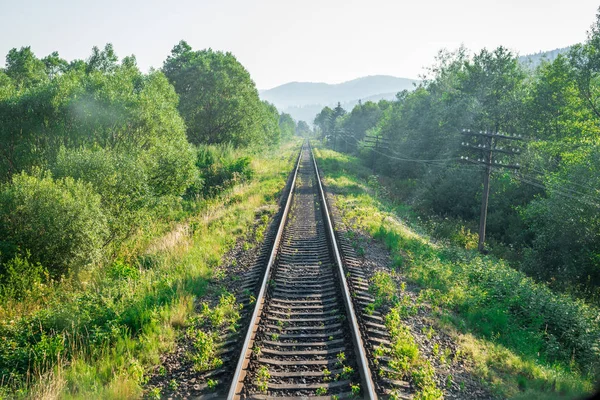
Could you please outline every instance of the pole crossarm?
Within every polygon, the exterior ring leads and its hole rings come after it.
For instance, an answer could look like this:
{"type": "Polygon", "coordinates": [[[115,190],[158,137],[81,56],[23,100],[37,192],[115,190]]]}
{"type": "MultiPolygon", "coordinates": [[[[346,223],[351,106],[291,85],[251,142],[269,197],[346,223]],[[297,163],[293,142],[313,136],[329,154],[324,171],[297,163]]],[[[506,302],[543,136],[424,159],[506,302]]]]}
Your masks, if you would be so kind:
{"type": "Polygon", "coordinates": [[[473,164],[482,165],[486,166],[503,168],[514,169],[520,169],[521,167],[518,163],[516,164],[508,164],[500,162],[488,163],[484,160],[480,159],[475,160],[471,160],[467,158],[463,158],[461,155],[461,161],[464,161],[469,162],[473,164]]]}
{"type": "Polygon", "coordinates": [[[511,135],[503,133],[496,132],[480,131],[472,131],[469,129],[463,129],[461,133],[465,135],[486,137],[504,139],[521,141],[522,140],[526,140],[528,139],[521,136],[523,135],[511,135]]]}
{"type": "Polygon", "coordinates": [[[512,155],[520,155],[521,153],[521,149],[517,148],[509,147],[511,148],[506,149],[502,147],[495,147],[490,149],[485,145],[481,145],[476,146],[472,144],[466,142],[462,142],[461,145],[466,148],[473,150],[492,150],[490,151],[495,152],[502,153],[512,155]]]}

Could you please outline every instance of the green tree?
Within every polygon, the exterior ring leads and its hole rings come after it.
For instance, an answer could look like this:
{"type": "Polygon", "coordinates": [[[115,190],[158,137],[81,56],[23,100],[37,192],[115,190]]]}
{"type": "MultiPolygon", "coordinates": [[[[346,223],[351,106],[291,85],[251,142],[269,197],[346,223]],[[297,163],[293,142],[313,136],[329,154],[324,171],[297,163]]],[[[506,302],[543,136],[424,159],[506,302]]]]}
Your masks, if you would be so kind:
{"type": "Polygon", "coordinates": [[[236,145],[248,145],[252,143],[264,143],[268,141],[262,119],[265,115],[263,106],[258,96],[258,92],[248,72],[231,53],[225,53],[211,50],[193,51],[185,41],[181,41],[172,51],[163,66],[163,71],[174,87],[180,98],[179,109],[187,125],[187,134],[189,141],[195,144],[232,142],[236,145]]]}
{"type": "Polygon", "coordinates": [[[147,75],[141,74],[132,59],[128,59],[116,67],[89,68],[89,74],[81,70],[70,70],[26,92],[19,93],[0,102],[0,175],[4,181],[9,180],[12,174],[37,166],[45,168],[53,164],[61,147],[74,148],[94,146],[138,155],[140,161],[145,167],[151,187],[156,195],[181,195],[194,174],[194,152],[186,140],[185,126],[177,110],[177,95],[162,72],[153,72],[147,75]]]}
{"type": "Polygon", "coordinates": [[[11,78],[16,86],[20,89],[31,87],[47,80],[46,67],[43,61],[39,60],[34,54],[29,46],[18,49],[14,48],[10,50],[6,57],[6,67],[5,72],[7,76],[11,78]]]}
{"type": "Polygon", "coordinates": [[[262,115],[260,119],[262,124],[262,132],[263,142],[270,144],[279,144],[281,137],[281,131],[279,123],[279,114],[275,106],[267,101],[262,101],[262,115]]]}
{"type": "Polygon", "coordinates": [[[58,75],[58,74],[66,72],[68,68],[68,62],[60,57],[56,51],[42,59],[45,66],[47,76],[51,79],[58,75]]]}
{"type": "Polygon", "coordinates": [[[86,72],[98,71],[106,73],[107,72],[113,72],[117,68],[118,64],[118,58],[115,52],[112,44],[109,43],[105,45],[104,50],[101,50],[95,45],[92,50],[92,55],[88,58],[86,68],[86,72]]]}
{"type": "Polygon", "coordinates": [[[331,133],[331,122],[333,119],[333,110],[328,107],[324,107],[319,114],[318,113],[314,120],[314,123],[318,130],[321,138],[324,138],[331,133]]]}
{"type": "Polygon", "coordinates": [[[296,131],[296,135],[306,137],[311,135],[312,131],[310,127],[305,121],[301,120],[297,123],[295,133],[296,131]]]}
{"type": "Polygon", "coordinates": [[[369,102],[363,103],[359,102],[350,113],[346,115],[341,124],[343,130],[348,138],[349,144],[347,144],[347,148],[351,151],[355,151],[357,147],[357,143],[363,139],[367,131],[375,127],[381,118],[382,112],[377,103],[369,102]]]}
{"type": "Polygon", "coordinates": [[[281,136],[283,140],[287,140],[294,136],[296,128],[296,124],[290,114],[285,113],[281,113],[279,120],[279,124],[281,131],[281,136]]]}

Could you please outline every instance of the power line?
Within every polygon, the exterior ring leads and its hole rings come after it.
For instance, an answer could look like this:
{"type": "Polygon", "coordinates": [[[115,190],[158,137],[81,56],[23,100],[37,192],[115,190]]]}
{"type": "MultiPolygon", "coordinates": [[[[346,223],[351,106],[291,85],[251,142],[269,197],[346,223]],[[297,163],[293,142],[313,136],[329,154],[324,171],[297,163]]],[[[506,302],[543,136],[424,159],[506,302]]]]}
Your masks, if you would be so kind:
{"type": "MultiPolygon", "coordinates": [[[[403,157],[396,157],[377,151],[375,152],[385,156],[388,158],[400,161],[413,162],[424,162],[422,163],[436,162],[455,161],[459,159],[458,157],[442,159],[432,159],[428,160],[407,158],[409,157],[388,148],[387,150],[393,153],[403,157]]],[[[353,145],[344,139],[345,137],[351,138],[358,142],[359,140],[351,136],[346,136],[342,135],[339,137],[347,143],[353,145]]],[[[364,147],[372,150],[374,149],[366,146],[364,147]]]]}
{"type": "MultiPolygon", "coordinates": [[[[600,204],[592,202],[587,201],[580,197],[575,197],[569,194],[560,191],[555,189],[556,188],[551,188],[551,192],[560,196],[572,199],[589,206],[600,208],[600,204]]],[[[513,175],[515,178],[524,183],[533,186],[543,189],[548,192],[548,187],[541,183],[529,180],[517,174],[518,175],[513,175]]]]}

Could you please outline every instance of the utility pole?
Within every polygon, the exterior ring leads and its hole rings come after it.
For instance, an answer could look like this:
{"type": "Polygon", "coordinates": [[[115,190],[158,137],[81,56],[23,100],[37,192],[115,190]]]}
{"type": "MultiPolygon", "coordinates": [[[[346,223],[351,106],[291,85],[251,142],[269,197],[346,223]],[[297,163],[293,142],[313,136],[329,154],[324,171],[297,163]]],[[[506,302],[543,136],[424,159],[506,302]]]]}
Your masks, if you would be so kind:
{"type": "Polygon", "coordinates": [[[337,127],[335,127],[333,128],[334,140],[334,151],[337,151],[337,141],[338,131],[337,127]]]}
{"type": "Polygon", "coordinates": [[[382,144],[389,147],[389,140],[384,138],[377,135],[378,136],[364,136],[363,141],[366,145],[363,147],[371,149],[371,168],[374,173],[376,154],[380,153],[379,148],[380,144],[382,144]]]}
{"type": "Polygon", "coordinates": [[[494,154],[519,155],[521,150],[517,148],[504,148],[499,145],[498,140],[512,140],[519,141],[524,139],[519,135],[512,135],[496,132],[481,131],[477,132],[469,129],[463,129],[461,134],[479,139],[482,143],[477,143],[461,142],[463,146],[470,150],[474,150],[483,153],[483,157],[478,158],[477,161],[473,160],[469,160],[468,156],[461,156],[461,160],[481,165],[485,165],[485,172],[483,180],[483,189],[480,216],[478,250],[483,253],[484,251],[486,229],[487,215],[490,187],[490,178],[493,167],[498,167],[516,170],[520,168],[519,164],[510,164],[503,160],[495,160],[494,154]]]}

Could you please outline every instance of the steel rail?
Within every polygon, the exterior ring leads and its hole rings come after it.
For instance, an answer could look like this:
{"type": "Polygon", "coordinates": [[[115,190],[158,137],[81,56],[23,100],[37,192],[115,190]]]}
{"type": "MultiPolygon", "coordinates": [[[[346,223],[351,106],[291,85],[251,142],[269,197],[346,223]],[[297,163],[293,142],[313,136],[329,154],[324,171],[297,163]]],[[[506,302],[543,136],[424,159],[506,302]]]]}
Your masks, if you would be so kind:
{"type": "Polygon", "coordinates": [[[264,305],[264,299],[270,272],[276,258],[279,245],[292,202],[295,190],[295,184],[301,160],[301,156],[304,147],[304,143],[300,150],[289,192],[284,211],[281,218],[277,233],[264,274],[259,293],[256,299],[256,305],[254,309],[243,345],[241,354],[237,364],[230,389],[228,393],[227,399],[232,400],[236,398],[236,394],[242,389],[245,376],[245,368],[249,361],[251,354],[251,348],[254,341],[254,337],[260,320],[260,315],[264,305]]]}
{"type": "Polygon", "coordinates": [[[328,207],[328,203],[322,185],[319,170],[309,141],[310,156],[313,160],[315,171],[317,178],[320,196],[325,207],[322,207],[325,218],[327,229],[333,249],[336,263],[338,267],[338,272],[343,288],[342,293],[344,298],[344,302],[349,319],[351,328],[351,333],[355,348],[358,354],[358,360],[356,360],[359,367],[359,372],[365,386],[364,393],[368,399],[377,399],[377,396],[363,343],[354,308],[351,297],[349,288],[343,268],[343,264],[328,207]]]}

